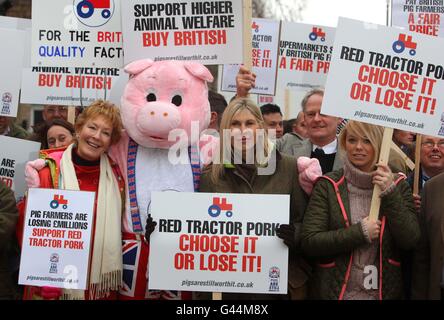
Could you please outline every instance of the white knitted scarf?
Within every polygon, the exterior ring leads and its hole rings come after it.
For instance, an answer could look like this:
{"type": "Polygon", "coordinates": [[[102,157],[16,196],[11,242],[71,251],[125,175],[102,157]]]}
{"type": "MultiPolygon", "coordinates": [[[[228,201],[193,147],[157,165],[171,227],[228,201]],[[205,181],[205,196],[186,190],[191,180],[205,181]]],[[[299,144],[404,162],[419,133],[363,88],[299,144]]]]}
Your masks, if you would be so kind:
{"type": "MultiPolygon", "coordinates": [[[[100,160],[100,172],[95,224],[94,233],[93,253],[90,264],[89,277],[89,299],[92,300],[101,298],[109,295],[110,291],[116,291],[120,289],[122,281],[122,251],[121,228],[121,196],[119,190],[118,184],[106,154],[102,154],[100,160]]],[[[60,163],[61,185],[61,189],[74,190],[79,190],[79,186],[72,160],[72,149],[75,144],[71,144],[66,150],[63,155],[60,163]]],[[[85,299],[85,295],[84,290],[64,289],[62,299],[73,300],[80,300],[85,299]]]]}

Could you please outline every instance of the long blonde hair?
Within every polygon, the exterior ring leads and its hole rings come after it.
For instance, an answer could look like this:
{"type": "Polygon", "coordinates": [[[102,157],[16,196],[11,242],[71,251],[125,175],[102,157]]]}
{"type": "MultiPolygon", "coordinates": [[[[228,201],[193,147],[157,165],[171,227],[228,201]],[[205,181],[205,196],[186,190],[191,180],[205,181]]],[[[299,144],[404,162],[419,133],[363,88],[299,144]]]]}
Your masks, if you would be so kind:
{"type": "MultiPolygon", "coordinates": [[[[249,111],[253,115],[256,120],[258,124],[260,129],[264,129],[264,121],[260,110],[258,106],[251,100],[247,98],[237,98],[232,100],[223,113],[220,125],[219,133],[220,137],[219,154],[218,156],[219,158],[217,162],[214,161],[208,166],[207,170],[211,170],[211,179],[214,184],[217,184],[225,172],[223,160],[224,148],[226,145],[226,143],[223,132],[225,130],[231,130],[231,123],[233,118],[239,113],[245,110],[249,111]]],[[[265,156],[268,156],[268,135],[267,130],[265,130],[264,137],[264,152],[265,156]]],[[[228,142],[231,146],[231,141],[228,142]]]]}
{"type": "Polygon", "coordinates": [[[368,139],[374,150],[374,157],[372,165],[373,166],[377,163],[379,156],[383,135],[383,127],[360,122],[351,120],[347,123],[345,127],[341,132],[339,139],[340,148],[343,150],[346,155],[346,139],[348,133],[353,133],[359,137],[368,139]]]}

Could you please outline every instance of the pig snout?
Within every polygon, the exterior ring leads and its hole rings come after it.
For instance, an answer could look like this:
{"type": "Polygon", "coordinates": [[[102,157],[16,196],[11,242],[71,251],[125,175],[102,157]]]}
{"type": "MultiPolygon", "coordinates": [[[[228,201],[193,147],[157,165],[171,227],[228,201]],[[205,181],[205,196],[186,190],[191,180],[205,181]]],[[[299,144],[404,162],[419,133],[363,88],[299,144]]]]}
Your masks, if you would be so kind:
{"type": "Polygon", "coordinates": [[[139,128],[143,133],[148,135],[153,138],[167,139],[170,131],[174,129],[178,128],[181,121],[180,113],[175,105],[159,102],[151,103],[142,108],[139,112],[137,119],[137,123],[139,128]]]}

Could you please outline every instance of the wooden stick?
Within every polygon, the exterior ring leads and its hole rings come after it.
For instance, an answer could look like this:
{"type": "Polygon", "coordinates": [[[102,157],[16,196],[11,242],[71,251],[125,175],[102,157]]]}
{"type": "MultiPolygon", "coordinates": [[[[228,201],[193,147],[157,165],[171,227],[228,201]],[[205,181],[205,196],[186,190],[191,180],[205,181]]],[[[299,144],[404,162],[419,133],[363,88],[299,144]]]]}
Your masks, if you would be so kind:
{"type": "Polygon", "coordinates": [[[252,67],[252,27],[251,29],[252,23],[252,0],[243,0],[243,62],[245,67],[251,71],[252,67]]]}
{"type": "Polygon", "coordinates": [[[413,171],[415,168],[415,164],[400,148],[393,142],[392,141],[391,149],[397,153],[405,162],[409,169],[413,171]]]}
{"type": "Polygon", "coordinates": [[[285,92],[284,109],[284,120],[288,120],[290,116],[290,90],[287,88],[285,88],[285,92]]]}
{"type": "Polygon", "coordinates": [[[222,300],[222,293],[220,292],[213,292],[212,295],[212,300],[222,300]]]}
{"type": "MultiPolygon", "coordinates": [[[[382,141],[380,154],[378,163],[387,165],[389,157],[391,147],[393,131],[393,128],[384,128],[383,140],[382,141]]],[[[375,184],[373,192],[369,217],[370,219],[376,221],[378,218],[381,201],[380,197],[381,191],[379,186],[375,184]]]]}
{"type": "Polygon", "coordinates": [[[74,106],[69,106],[68,109],[68,116],[67,118],[68,122],[69,122],[74,125],[75,121],[75,115],[76,107],[74,106]]]}
{"type": "Polygon", "coordinates": [[[416,138],[415,157],[414,181],[413,189],[413,193],[415,194],[419,194],[419,182],[420,184],[419,177],[420,171],[421,153],[421,149],[422,135],[417,133],[416,138]]]}

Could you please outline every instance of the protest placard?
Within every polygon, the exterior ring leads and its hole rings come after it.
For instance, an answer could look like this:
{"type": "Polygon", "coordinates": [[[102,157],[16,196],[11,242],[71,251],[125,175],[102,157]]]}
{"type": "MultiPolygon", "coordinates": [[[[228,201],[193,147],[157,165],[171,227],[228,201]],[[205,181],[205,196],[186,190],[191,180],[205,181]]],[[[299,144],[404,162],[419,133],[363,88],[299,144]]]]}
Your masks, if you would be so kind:
{"type": "Polygon", "coordinates": [[[23,235],[19,279],[19,284],[37,286],[46,286],[70,289],[86,289],[87,285],[91,237],[95,194],[91,192],[48,189],[35,189],[31,188],[28,193],[23,235]]]}
{"type": "Polygon", "coordinates": [[[442,20],[444,16],[444,2],[441,0],[426,1],[418,0],[391,0],[392,8],[392,25],[395,26],[403,27],[410,31],[435,36],[443,36],[444,32],[443,24],[442,20]]]}
{"type": "Polygon", "coordinates": [[[443,83],[444,75],[444,69],[440,48],[444,48],[444,39],[405,31],[396,28],[377,25],[341,18],[338,25],[331,64],[321,111],[325,114],[423,134],[438,136],[444,136],[444,87],[443,83]]]}
{"type": "Polygon", "coordinates": [[[303,89],[324,86],[327,76],[330,64],[335,34],[335,28],[307,24],[288,22],[282,22],[279,52],[278,73],[278,87],[282,89],[303,89]]]}
{"type": "Polygon", "coordinates": [[[20,101],[23,103],[52,105],[88,105],[92,102],[98,99],[107,99],[110,95],[119,77],[127,78],[127,75],[121,69],[113,68],[87,68],[77,67],[73,68],[65,67],[34,67],[32,68],[23,68],[22,79],[22,88],[20,101]]]}
{"type": "Polygon", "coordinates": [[[0,28],[12,29],[21,30],[25,30],[29,29],[30,30],[32,26],[31,21],[31,19],[20,18],[5,16],[0,16],[0,28]]]}
{"type": "Polygon", "coordinates": [[[179,60],[200,62],[208,65],[219,64],[242,63],[242,1],[232,0],[199,1],[195,0],[173,0],[155,3],[147,0],[124,0],[122,7],[122,31],[125,39],[124,44],[125,55],[124,60],[125,65],[135,60],[149,58],[155,61],[164,60],[179,60]]]}
{"type": "MultiPolygon", "coordinates": [[[[252,70],[256,75],[256,86],[249,92],[253,94],[271,95],[275,95],[275,88],[277,72],[277,60],[279,40],[279,36],[280,22],[272,20],[254,18],[252,25],[252,70]]],[[[239,65],[224,65],[221,87],[221,91],[227,91],[236,92],[236,76],[240,67],[239,65]]]]}
{"type": "Polygon", "coordinates": [[[21,76],[21,71],[23,63],[24,49],[24,43],[25,39],[24,32],[19,30],[0,28],[0,43],[2,43],[2,59],[0,59],[0,116],[16,117],[19,99],[21,76]]]}
{"type": "Polygon", "coordinates": [[[123,67],[123,54],[120,9],[120,0],[40,0],[32,2],[32,33],[31,66],[38,66],[119,68],[123,67]]]}
{"type": "Polygon", "coordinates": [[[0,135],[0,144],[1,148],[0,155],[0,180],[13,190],[17,199],[20,199],[25,194],[26,186],[24,175],[25,163],[38,158],[38,153],[40,149],[40,143],[0,135]]]}
{"type": "Polygon", "coordinates": [[[289,195],[220,194],[173,192],[153,192],[150,213],[158,224],[150,239],[149,274],[149,288],[192,291],[262,293],[287,294],[288,264],[288,248],[276,235],[276,228],[281,224],[289,224],[289,195]],[[273,207],[273,215],[269,212],[273,207]]]}

